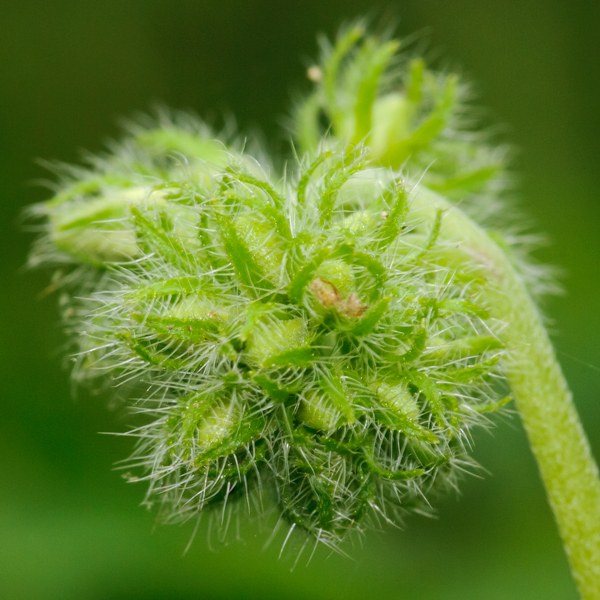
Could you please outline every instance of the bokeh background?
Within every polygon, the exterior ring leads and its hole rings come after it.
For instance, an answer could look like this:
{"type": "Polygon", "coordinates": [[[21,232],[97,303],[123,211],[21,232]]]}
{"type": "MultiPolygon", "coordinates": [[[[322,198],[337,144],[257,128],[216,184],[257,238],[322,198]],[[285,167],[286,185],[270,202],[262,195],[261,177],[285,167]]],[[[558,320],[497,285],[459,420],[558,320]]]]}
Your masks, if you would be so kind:
{"type": "Polygon", "coordinates": [[[224,114],[234,114],[242,131],[260,130],[276,150],[286,141],[278,128],[294,94],[308,88],[304,71],[316,53],[316,33],[333,35],[342,21],[368,13],[397,24],[400,36],[417,32],[430,57],[443,56],[441,64],[457,66],[473,80],[491,121],[500,123],[517,150],[514,161],[524,210],[552,242],[537,257],[563,269],[565,295],[547,300],[545,310],[552,322],[555,343],[596,456],[600,456],[600,3],[595,0],[410,0],[382,3],[358,0],[18,0],[5,0],[0,7],[0,596],[9,600],[43,600],[276,599],[517,599],[570,600],[577,596],[519,418],[504,419],[492,433],[477,433],[475,457],[489,473],[464,480],[461,497],[451,496],[438,503],[438,519],[410,518],[403,531],[370,532],[359,546],[346,548],[352,559],[318,550],[307,567],[305,556],[292,572],[293,555],[278,560],[281,535],[264,551],[265,534],[249,526],[242,531],[242,541],[208,549],[206,527],[201,525],[191,550],[183,557],[192,527],[154,527],[153,515],[138,506],[145,492],[141,485],[126,485],[111,465],[129,453],[130,440],[97,433],[124,430],[123,416],[106,409],[106,400],[72,392],[62,361],[56,297],[39,298],[49,275],[23,269],[33,234],[24,233],[19,220],[22,208],[48,196],[35,182],[48,175],[35,159],[79,160],[82,149],[99,151],[108,137],[119,136],[119,119],[159,103],[192,110],[218,123],[224,114]]]}

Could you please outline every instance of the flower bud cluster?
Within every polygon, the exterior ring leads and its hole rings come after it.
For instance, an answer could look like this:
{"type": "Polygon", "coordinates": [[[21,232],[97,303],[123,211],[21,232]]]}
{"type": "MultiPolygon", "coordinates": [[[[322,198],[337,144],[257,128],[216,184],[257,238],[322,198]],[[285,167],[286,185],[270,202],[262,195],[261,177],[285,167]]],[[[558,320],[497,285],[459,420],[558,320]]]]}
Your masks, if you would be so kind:
{"type": "Polygon", "coordinates": [[[323,38],[320,65],[309,68],[308,77],[314,82],[313,91],[294,109],[291,130],[302,152],[318,153],[318,149],[329,144],[365,145],[373,162],[379,165],[398,169],[449,199],[460,201],[481,216],[497,207],[500,196],[507,186],[505,171],[506,147],[489,145],[486,135],[474,130],[473,109],[466,104],[471,90],[456,74],[433,71],[427,68],[422,58],[411,58],[409,53],[397,53],[402,44],[397,40],[367,34],[362,24],[342,29],[334,46],[323,38]]]}
{"type": "Polygon", "coordinates": [[[139,420],[132,432],[139,442],[128,466],[149,483],[149,501],[159,502],[164,520],[185,520],[212,506],[234,505],[235,498],[270,495],[284,519],[331,545],[372,519],[423,507],[424,497],[434,484],[452,483],[466,463],[470,429],[503,404],[499,363],[503,352],[480,296],[481,275],[444,267],[445,246],[438,239],[443,213],[430,222],[411,206],[420,191],[392,170],[372,167],[365,149],[346,151],[327,150],[306,161],[288,180],[274,180],[246,155],[225,149],[200,131],[172,126],[138,133],[87,172],[81,173],[43,207],[49,225],[36,257],[62,265],[65,318],[78,346],[77,379],[107,380],[126,396],[139,420]]]}
{"type": "Polygon", "coordinates": [[[76,347],[75,380],[117,390],[135,415],[136,450],[125,467],[149,483],[148,503],[158,503],[164,521],[186,520],[214,507],[272,503],[284,520],[330,546],[372,520],[395,520],[405,511],[425,509],[430,491],[454,483],[469,462],[470,429],[487,422],[487,414],[503,406],[502,347],[484,301],[485,274],[456,264],[453,245],[440,238],[445,213],[425,210],[418,199],[425,187],[468,201],[478,194],[488,199],[501,189],[502,156],[461,129],[461,88],[454,76],[430,73],[419,59],[390,69],[398,43],[364,36],[361,28],[346,29],[334,47],[324,46],[322,66],[309,70],[316,89],[297,110],[293,127],[301,154],[296,168],[282,177],[271,175],[266,159],[243,152],[235,142],[220,142],[193,118],[162,119],[151,127],[136,127],[126,140],[85,169],[71,168],[54,198],[37,209],[46,221],[46,232],[39,240],[30,262],[58,267],[53,286],[62,290],[63,315],[76,347]],[[323,117],[331,123],[328,131],[320,130],[323,117]]]}

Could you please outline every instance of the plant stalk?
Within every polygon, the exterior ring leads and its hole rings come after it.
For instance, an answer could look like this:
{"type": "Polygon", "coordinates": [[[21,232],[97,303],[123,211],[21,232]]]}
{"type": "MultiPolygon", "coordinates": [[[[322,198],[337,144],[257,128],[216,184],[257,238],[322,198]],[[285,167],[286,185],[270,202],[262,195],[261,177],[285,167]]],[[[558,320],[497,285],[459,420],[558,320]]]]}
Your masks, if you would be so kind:
{"type": "Polygon", "coordinates": [[[520,276],[498,244],[460,209],[436,194],[423,188],[412,206],[423,211],[423,216],[433,219],[438,208],[445,212],[439,237],[448,245],[454,258],[481,268],[491,285],[486,285],[485,298],[492,315],[501,322],[498,335],[507,348],[506,374],[533,451],[579,592],[583,600],[600,600],[600,481],[598,469],[564,377],[538,310],[520,276]]]}

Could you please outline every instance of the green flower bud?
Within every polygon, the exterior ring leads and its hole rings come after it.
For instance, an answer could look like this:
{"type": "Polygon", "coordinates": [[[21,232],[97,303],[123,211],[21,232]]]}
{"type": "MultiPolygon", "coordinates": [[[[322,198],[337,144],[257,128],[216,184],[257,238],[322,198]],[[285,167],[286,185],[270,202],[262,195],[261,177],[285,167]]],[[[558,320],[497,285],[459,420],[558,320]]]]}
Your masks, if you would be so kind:
{"type": "MultiPolygon", "coordinates": [[[[121,238],[107,236],[95,259],[120,266],[111,272],[109,286],[102,278],[88,300],[78,301],[83,353],[94,359],[80,365],[79,378],[95,378],[97,369],[110,374],[116,382],[139,383],[147,424],[139,430],[140,447],[132,462],[144,465],[168,519],[186,518],[210,504],[227,501],[235,490],[270,484],[286,519],[324,539],[335,541],[373,514],[370,507],[419,505],[422,494],[434,483],[453,477],[452,462],[466,460],[462,440],[485,408],[497,406],[498,346],[476,342],[490,335],[485,310],[479,308],[476,281],[454,281],[451,270],[434,265],[439,218],[431,224],[410,213],[410,201],[404,184],[384,171],[369,168],[360,156],[330,153],[303,169],[298,181],[309,180],[299,203],[300,185],[280,187],[233,164],[207,182],[178,182],[177,190],[192,189],[191,194],[168,193],[170,183],[154,180],[152,188],[129,190],[135,201],[118,205],[121,230],[129,233],[131,263],[115,259],[121,251],[121,238]],[[461,344],[475,351],[456,356],[437,347],[461,344]]],[[[76,223],[84,239],[99,228],[98,209],[109,202],[102,198],[60,204],[62,223],[76,223]]]]}
{"type": "Polygon", "coordinates": [[[307,327],[301,318],[292,318],[284,320],[271,317],[264,317],[255,321],[246,339],[244,356],[251,362],[263,367],[270,364],[289,353],[308,347],[310,341],[307,327]]]}
{"type": "MultiPolygon", "coordinates": [[[[465,91],[455,75],[430,72],[419,59],[391,66],[398,42],[366,36],[361,26],[345,31],[310,72],[316,90],[297,109],[293,125],[300,151],[298,171],[288,167],[285,178],[269,177],[268,161],[242,153],[237,144],[219,143],[205,127],[189,116],[163,117],[150,128],[134,126],[128,139],[85,169],[69,169],[56,196],[38,209],[48,224],[30,262],[61,265],[53,285],[62,286],[61,305],[78,354],[74,377],[98,390],[102,379],[119,387],[138,417],[131,467],[149,482],[148,503],[158,502],[164,521],[183,521],[215,506],[222,510],[264,503],[269,494],[285,521],[331,547],[369,522],[394,519],[411,510],[424,511],[431,490],[455,483],[468,464],[471,431],[510,400],[503,393],[507,383],[514,389],[582,595],[597,598],[600,567],[600,486],[595,465],[540,318],[523,282],[533,270],[502,236],[486,232],[449,201],[456,199],[476,213],[494,213],[503,187],[503,154],[467,130],[462,119],[465,91]]],[[[541,287],[536,276],[529,288],[541,287]]]]}
{"type": "Polygon", "coordinates": [[[332,148],[337,141],[347,145],[365,144],[374,163],[397,169],[402,168],[429,187],[444,193],[449,197],[465,200],[465,195],[486,193],[495,198],[504,187],[502,177],[505,151],[486,144],[464,126],[470,123],[463,118],[467,91],[455,74],[444,74],[427,69],[422,59],[414,59],[397,66],[393,58],[398,49],[397,42],[365,35],[364,29],[357,27],[343,31],[335,46],[324,52],[319,70],[322,76],[314,79],[314,93],[298,107],[293,121],[296,138],[302,150],[316,154],[323,143],[332,148]],[[326,128],[321,127],[325,116],[326,128]]]}
{"type": "Polygon", "coordinates": [[[128,221],[129,203],[141,203],[147,190],[136,188],[131,188],[117,192],[114,196],[96,198],[84,203],[79,202],[68,205],[63,204],[49,213],[51,231],[50,236],[57,248],[83,261],[95,265],[100,265],[106,262],[116,262],[140,256],[136,242],[134,230],[128,221]]]}
{"type": "Polygon", "coordinates": [[[600,562],[600,486],[595,465],[537,311],[524,286],[530,268],[520,260],[519,251],[477,225],[449,200],[458,199],[471,210],[493,214],[502,188],[503,151],[486,145],[463,126],[464,90],[455,76],[429,71],[420,59],[390,69],[399,43],[366,36],[360,26],[345,31],[310,73],[316,89],[297,109],[293,127],[301,151],[298,169],[288,168],[285,177],[267,176],[269,165],[218,141],[193,118],[163,119],[153,128],[134,127],[130,137],[87,169],[72,169],[56,196],[38,210],[48,222],[31,262],[60,263],[64,314],[78,352],[75,379],[97,386],[101,377],[120,387],[140,420],[133,433],[138,443],[130,464],[149,482],[148,503],[159,502],[164,521],[183,521],[209,509],[250,505],[249,498],[271,496],[283,520],[330,546],[372,521],[393,519],[408,511],[427,509],[427,496],[433,489],[453,485],[469,463],[470,432],[510,400],[503,394],[508,382],[515,392],[580,586],[586,597],[597,597],[600,562]]]}

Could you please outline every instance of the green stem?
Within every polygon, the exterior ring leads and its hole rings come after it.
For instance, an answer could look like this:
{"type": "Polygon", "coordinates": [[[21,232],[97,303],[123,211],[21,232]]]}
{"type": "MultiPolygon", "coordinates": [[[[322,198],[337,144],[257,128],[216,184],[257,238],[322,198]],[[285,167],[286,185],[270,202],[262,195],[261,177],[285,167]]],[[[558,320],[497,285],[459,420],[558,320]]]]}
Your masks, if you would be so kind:
{"type": "Polygon", "coordinates": [[[428,190],[421,190],[413,206],[429,219],[434,219],[437,209],[445,210],[440,236],[442,243],[448,244],[449,253],[463,262],[478,265],[492,284],[486,286],[485,295],[492,315],[502,323],[497,333],[508,349],[506,375],[511,387],[552,507],[577,586],[583,600],[600,600],[600,481],[596,465],[566,382],[537,308],[518,273],[500,247],[460,209],[428,190]]]}

